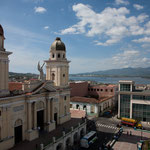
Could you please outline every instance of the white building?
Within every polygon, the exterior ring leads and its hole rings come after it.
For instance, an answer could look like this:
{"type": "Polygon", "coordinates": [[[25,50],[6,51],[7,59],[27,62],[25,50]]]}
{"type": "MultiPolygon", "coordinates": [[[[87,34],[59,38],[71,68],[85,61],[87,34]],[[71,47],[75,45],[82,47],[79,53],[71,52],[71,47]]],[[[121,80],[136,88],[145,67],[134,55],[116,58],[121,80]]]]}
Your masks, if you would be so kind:
{"type": "Polygon", "coordinates": [[[81,97],[75,96],[76,97],[72,97],[70,101],[70,108],[74,109],[85,110],[87,114],[87,115],[92,116],[98,116],[102,114],[106,111],[107,111],[112,108],[114,99],[114,96],[110,96],[108,97],[102,98],[98,100],[94,98],[81,97]]]}

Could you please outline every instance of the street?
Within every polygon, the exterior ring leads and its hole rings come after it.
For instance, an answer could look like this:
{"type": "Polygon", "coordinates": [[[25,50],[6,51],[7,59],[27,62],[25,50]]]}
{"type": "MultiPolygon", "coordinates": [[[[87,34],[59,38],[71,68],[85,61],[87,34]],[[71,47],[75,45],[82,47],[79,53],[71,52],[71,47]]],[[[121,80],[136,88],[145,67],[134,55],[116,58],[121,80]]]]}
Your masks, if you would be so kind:
{"type": "MultiPolygon", "coordinates": [[[[91,147],[87,149],[90,150],[99,150],[100,146],[103,150],[104,149],[104,145],[106,145],[109,141],[113,140],[114,134],[120,130],[116,127],[118,123],[116,120],[115,121],[111,115],[106,115],[108,116],[105,116],[97,118],[92,119],[87,121],[87,132],[93,131],[92,130],[97,132],[98,139],[94,144],[90,146],[91,147]]],[[[79,145],[78,150],[84,150],[84,148],[81,148],[79,145]]]]}
{"type": "MultiPolygon", "coordinates": [[[[118,132],[120,128],[117,128],[117,124],[121,123],[120,122],[120,120],[116,119],[116,115],[115,117],[110,114],[108,115],[102,116],[97,118],[89,119],[87,121],[87,132],[93,131],[92,130],[97,132],[98,140],[92,145],[87,149],[90,150],[100,150],[100,146],[101,148],[101,150],[104,150],[105,146],[105,145],[109,145],[107,144],[114,139],[114,137],[118,132]]],[[[138,134],[138,135],[142,132],[137,131],[133,131],[135,130],[131,127],[126,126],[122,126],[123,128],[124,133],[122,135],[126,137],[127,131],[130,135],[130,132],[134,134],[138,134]]],[[[78,143],[78,146],[74,148],[76,149],[74,150],[85,150],[85,148],[81,148],[78,143]]],[[[150,131],[150,127],[146,126],[144,126],[144,130],[145,129],[150,131]]],[[[129,135],[129,137],[127,135],[128,139],[130,136],[132,142],[132,136],[129,135]]],[[[122,136],[120,136],[118,140],[121,139],[122,136]]]]}

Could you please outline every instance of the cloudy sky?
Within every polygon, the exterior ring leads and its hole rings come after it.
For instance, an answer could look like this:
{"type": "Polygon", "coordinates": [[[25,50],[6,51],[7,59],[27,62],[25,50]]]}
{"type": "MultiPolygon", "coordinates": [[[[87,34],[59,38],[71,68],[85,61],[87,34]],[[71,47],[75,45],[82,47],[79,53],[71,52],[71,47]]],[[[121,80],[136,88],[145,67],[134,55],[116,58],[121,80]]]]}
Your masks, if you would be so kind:
{"type": "Polygon", "coordinates": [[[14,53],[10,57],[10,71],[17,72],[28,72],[37,73],[37,65],[39,60],[42,64],[44,59],[45,60],[49,59],[49,54],[50,46],[56,37],[60,37],[65,44],[67,49],[67,56],[68,60],[71,60],[70,67],[70,73],[77,73],[104,70],[117,68],[134,67],[150,67],[150,0],[81,0],[8,0],[1,0],[0,5],[0,23],[3,26],[6,38],[5,45],[6,50],[14,53]]]}

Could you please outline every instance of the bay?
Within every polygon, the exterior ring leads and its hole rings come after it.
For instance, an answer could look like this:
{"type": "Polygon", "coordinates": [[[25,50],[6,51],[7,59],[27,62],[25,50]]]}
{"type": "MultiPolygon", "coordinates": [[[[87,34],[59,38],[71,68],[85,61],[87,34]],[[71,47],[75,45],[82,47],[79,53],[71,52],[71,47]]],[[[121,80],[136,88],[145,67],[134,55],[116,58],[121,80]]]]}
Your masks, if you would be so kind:
{"type": "Polygon", "coordinates": [[[106,84],[110,83],[114,84],[118,84],[119,80],[130,80],[135,81],[135,84],[150,84],[150,78],[134,77],[102,77],[86,76],[69,76],[69,79],[75,81],[94,81],[98,83],[108,83],[106,84]]]}

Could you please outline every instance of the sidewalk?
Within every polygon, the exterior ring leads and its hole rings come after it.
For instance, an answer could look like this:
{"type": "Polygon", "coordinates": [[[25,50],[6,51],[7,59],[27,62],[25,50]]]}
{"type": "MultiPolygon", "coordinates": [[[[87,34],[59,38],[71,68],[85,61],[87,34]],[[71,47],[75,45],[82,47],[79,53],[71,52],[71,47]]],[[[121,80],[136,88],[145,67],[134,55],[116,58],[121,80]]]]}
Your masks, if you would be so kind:
{"type": "Polygon", "coordinates": [[[137,148],[137,141],[138,143],[141,139],[144,140],[150,139],[150,133],[145,132],[137,131],[131,128],[132,129],[125,129],[123,133],[120,137],[118,141],[115,141],[117,142],[113,145],[112,149],[115,150],[136,150],[137,148]],[[128,130],[128,133],[130,133],[131,130],[132,134],[133,135],[129,135],[129,134],[127,135],[127,132],[128,130]]]}

